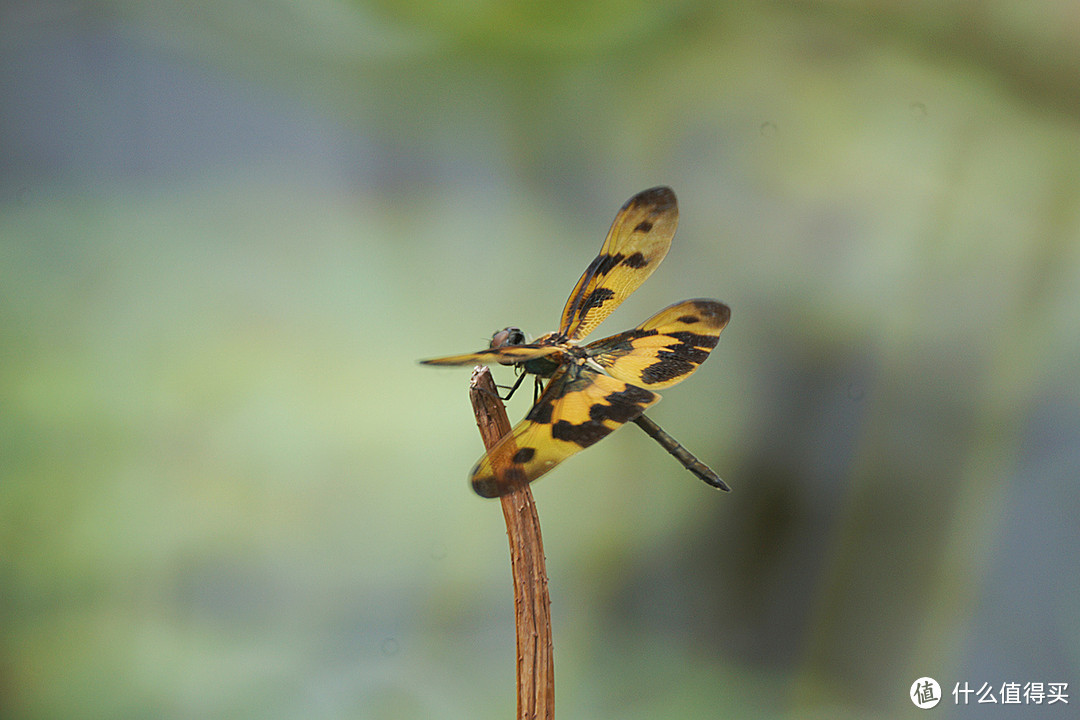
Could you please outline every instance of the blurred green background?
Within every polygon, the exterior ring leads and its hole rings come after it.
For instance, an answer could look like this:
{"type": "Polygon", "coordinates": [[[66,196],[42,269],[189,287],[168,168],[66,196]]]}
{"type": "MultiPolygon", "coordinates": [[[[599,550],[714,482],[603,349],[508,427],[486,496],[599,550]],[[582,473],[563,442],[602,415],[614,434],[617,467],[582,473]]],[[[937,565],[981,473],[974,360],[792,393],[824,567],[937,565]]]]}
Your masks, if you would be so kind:
{"type": "MultiPolygon", "coordinates": [[[[668,183],[680,196],[681,226],[667,261],[596,335],[627,329],[681,298],[719,297],[734,315],[710,361],[649,414],[732,484],[730,496],[706,488],[633,427],[572,459],[535,485],[551,577],[558,718],[900,718],[921,716],[907,695],[916,677],[933,675],[946,693],[938,717],[1067,717],[1080,701],[1080,58],[1080,12],[1074,2],[953,1],[472,3],[308,1],[6,3],[0,11],[0,713],[6,718],[506,718],[514,716],[512,599],[506,538],[498,504],[472,495],[465,476],[482,449],[466,396],[469,370],[420,368],[416,359],[482,349],[493,330],[515,323],[535,335],[554,329],[567,294],[598,248],[617,208],[639,189],[668,183]],[[961,683],[1069,682],[1069,706],[956,706],[950,689],[961,683]]],[[[527,412],[526,391],[509,404],[513,420],[527,412]]]]}

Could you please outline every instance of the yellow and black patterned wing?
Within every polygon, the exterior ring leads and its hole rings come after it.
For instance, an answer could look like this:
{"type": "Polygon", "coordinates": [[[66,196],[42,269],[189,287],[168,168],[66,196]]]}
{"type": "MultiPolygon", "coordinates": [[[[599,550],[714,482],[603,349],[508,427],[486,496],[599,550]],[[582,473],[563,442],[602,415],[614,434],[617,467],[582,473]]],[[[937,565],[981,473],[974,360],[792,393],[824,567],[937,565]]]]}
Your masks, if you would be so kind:
{"type": "Polygon", "coordinates": [[[636,418],[647,408],[660,400],[660,396],[650,391],[604,375],[578,364],[566,364],[554,374],[540,398],[525,418],[478,462],[472,473],[471,479],[474,490],[483,497],[498,497],[511,491],[517,484],[535,480],[566,458],[599,441],[623,424],[636,418]]]}
{"type": "Polygon", "coordinates": [[[656,187],[639,193],[625,203],[617,214],[599,254],[590,264],[571,293],[562,314],[559,333],[571,339],[583,338],[644,282],[666,255],[677,226],[678,212],[675,194],[669,187],[656,187]]]}
{"type": "Polygon", "coordinates": [[[703,363],[717,343],[722,330],[730,319],[730,310],[726,305],[715,300],[695,299],[681,302],[666,308],[637,328],[591,343],[585,347],[586,353],[612,376],[622,381],[648,389],[661,389],[675,384],[686,378],[703,363]]]}
{"type": "Polygon", "coordinates": [[[514,365],[554,354],[564,352],[558,347],[550,345],[527,344],[492,348],[473,353],[423,360],[421,364],[441,366],[472,365],[481,364],[488,365],[497,363],[504,365],[514,365]]]}

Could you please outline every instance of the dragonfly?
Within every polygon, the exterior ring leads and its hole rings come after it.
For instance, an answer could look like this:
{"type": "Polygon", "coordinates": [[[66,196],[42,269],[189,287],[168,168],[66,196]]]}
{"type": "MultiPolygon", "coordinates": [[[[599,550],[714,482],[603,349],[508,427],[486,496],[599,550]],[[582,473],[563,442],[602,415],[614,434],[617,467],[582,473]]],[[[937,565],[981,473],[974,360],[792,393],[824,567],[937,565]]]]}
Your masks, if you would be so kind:
{"type": "Polygon", "coordinates": [[[677,199],[670,187],[660,186],[637,193],[620,208],[596,258],[589,264],[565,304],[558,330],[527,342],[523,331],[511,326],[494,333],[489,348],[472,353],[424,360],[420,363],[435,366],[486,365],[513,366],[520,375],[507,397],[528,374],[536,377],[534,404],[525,417],[477,462],[470,475],[474,492],[488,499],[501,496],[544,475],[562,461],[596,443],[627,422],[634,422],[695,475],[714,488],[730,490],[721,478],[643,413],[662,398],[656,391],[683,381],[706,360],[731,316],[727,304],[711,299],[690,299],[669,306],[635,328],[583,345],[579,343],[650,276],[669,251],[678,221],[677,199]]]}

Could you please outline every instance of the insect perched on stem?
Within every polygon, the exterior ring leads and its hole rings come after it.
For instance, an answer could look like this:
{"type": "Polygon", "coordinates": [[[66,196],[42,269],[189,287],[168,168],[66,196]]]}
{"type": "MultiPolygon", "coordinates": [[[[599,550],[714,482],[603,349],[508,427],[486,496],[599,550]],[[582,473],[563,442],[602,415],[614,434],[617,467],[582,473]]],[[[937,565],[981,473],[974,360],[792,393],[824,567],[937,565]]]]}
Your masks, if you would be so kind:
{"type": "Polygon", "coordinates": [[[523,332],[512,327],[496,332],[488,349],[473,353],[421,361],[430,365],[460,365],[493,364],[511,365],[548,382],[525,418],[477,463],[470,476],[474,490],[483,497],[498,497],[511,491],[516,483],[533,481],[570,456],[595,443],[626,422],[635,422],[694,474],[713,487],[729,489],[717,475],[644,415],[646,409],[661,399],[654,390],[668,387],[685,379],[702,364],[716,344],[731,315],[728,306],[713,299],[693,299],[674,304],[633,329],[581,346],[579,342],[649,277],[667,253],[677,226],[678,210],[674,192],[665,186],[639,192],[620,208],[598,256],[588,266],[565,304],[559,329],[526,344],[523,332]]]}

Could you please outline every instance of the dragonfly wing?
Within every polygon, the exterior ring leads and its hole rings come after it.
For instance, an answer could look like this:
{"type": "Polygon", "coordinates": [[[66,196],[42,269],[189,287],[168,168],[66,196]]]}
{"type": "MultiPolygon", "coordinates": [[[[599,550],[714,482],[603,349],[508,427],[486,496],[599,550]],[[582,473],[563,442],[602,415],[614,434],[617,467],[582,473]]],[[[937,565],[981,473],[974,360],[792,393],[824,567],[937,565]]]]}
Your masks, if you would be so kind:
{"type": "Polygon", "coordinates": [[[550,345],[527,344],[523,345],[507,346],[492,348],[473,353],[423,360],[420,364],[443,366],[490,364],[514,365],[563,352],[560,348],[550,345]]]}
{"type": "Polygon", "coordinates": [[[669,187],[656,187],[639,193],[626,202],[617,214],[598,256],[590,264],[576,285],[564,308],[559,333],[573,340],[584,337],[647,279],[666,255],[677,226],[678,212],[675,194],[669,187]]]}
{"type": "Polygon", "coordinates": [[[566,364],[555,373],[541,396],[525,418],[478,462],[472,473],[471,479],[474,490],[483,497],[498,497],[511,491],[517,484],[531,482],[547,472],[564,459],[598,442],[623,424],[636,418],[647,408],[660,400],[660,396],[650,391],[604,375],[582,365],[566,364]]]}
{"type": "Polygon", "coordinates": [[[589,344],[585,349],[587,354],[614,378],[648,389],[662,389],[678,383],[690,375],[703,363],[717,343],[721,332],[729,321],[730,311],[726,305],[714,300],[697,299],[684,301],[668,307],[636,328],[589,344]]]}

